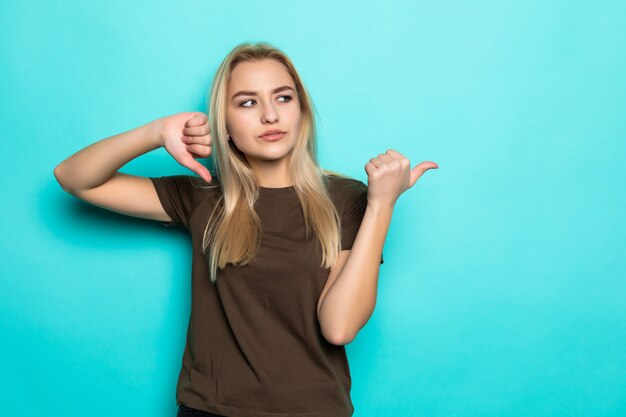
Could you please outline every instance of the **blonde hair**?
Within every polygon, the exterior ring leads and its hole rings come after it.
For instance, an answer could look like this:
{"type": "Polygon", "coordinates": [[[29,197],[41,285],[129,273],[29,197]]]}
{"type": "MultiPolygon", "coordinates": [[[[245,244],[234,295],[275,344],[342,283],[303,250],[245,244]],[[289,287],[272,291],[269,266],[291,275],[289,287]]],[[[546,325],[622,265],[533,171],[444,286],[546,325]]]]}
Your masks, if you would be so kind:
{"type": "Polygon", "coordinates": [[[213,80],[208,105],[209,124],[212,138],[212,161],[219,184],[211,184],[208,188],[221,186],[221,195],[206,225],[203,240],[203,253],[210,252],[208,259],[211,283],[216,283],[217,268],[222,269],[229,263],[239,266],[247,264],[255,256],[260,244],[260,220],[253,207],[258,195],[258,186],[254,172],[248,164],[244,155],[228,139],[226,116],[228,101],[227,90],[231,74],[236,65],[243,62],[255,62],[265,59],[272,59],[284,65],[295,84],[301,112],[301,130],[297,132],[296,143],[290,157],[289,167],[290,175],[303,210],[307,240],[311,232],[315,233],[320,243],[322,258],[321,267],[328,269],[333,265],[341,248],[341,219],[330,197],[328,186],[330,176],[350,178],[342,174],[319,167],[316,152],[316,134],[313,103],[291,60],[279,49],[265,42],[250,43],[246,42],[238,45],[227,55],[218,68],[213,80]]]}

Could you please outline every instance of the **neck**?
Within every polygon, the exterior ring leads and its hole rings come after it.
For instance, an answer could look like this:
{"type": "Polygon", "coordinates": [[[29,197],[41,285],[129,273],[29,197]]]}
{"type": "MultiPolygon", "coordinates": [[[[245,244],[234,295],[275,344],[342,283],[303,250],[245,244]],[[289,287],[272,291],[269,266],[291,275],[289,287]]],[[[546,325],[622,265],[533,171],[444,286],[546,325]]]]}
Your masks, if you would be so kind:
{"type": "Polygon", "coordinates": [[[288,163],[288,158],[283,158],[278,161],[248,160],[249,165],[255,174],[258,186],[268,188],[282,188],[294,185],[289,176],[288,163]]]}

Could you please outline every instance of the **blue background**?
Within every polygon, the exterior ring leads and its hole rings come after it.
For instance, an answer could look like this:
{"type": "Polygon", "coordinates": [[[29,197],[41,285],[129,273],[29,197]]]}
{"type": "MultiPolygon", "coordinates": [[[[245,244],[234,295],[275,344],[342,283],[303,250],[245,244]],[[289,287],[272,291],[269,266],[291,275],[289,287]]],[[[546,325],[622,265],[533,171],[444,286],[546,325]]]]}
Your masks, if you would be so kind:
{"type": "MultiPolygon", "coordinates": [[[[64,193],[52,174],[55,166],[68,156],[94,142],[175,112],[206,110],[206,95],[219,62],[240,41],[269,41],[291,56],[317,106],[321,165],[366,180],[365,165],[368,159],[392,147],[410,158],[413,166],[424,159],[437,162],[441,169],[428,171],[398,202],[385,245],[376,312],[349,346],[355,416],[626,416],[626,230],[624,217],[626,173],[626,3],[622,1],[470,1],[303,2],[281,1],[100,1],[2,2],[0,9],[0,89],[2,222],[0,300],[0,414],[14,416],[175,416],[175,387],[184,347],[190,300],[190,242],[183,229],[168,229],[153,221],[128,217],[90,205],[64,193]]],[[[161,149],[133,160],[120,171],[147,176],[191,174],[161,149]]]]}

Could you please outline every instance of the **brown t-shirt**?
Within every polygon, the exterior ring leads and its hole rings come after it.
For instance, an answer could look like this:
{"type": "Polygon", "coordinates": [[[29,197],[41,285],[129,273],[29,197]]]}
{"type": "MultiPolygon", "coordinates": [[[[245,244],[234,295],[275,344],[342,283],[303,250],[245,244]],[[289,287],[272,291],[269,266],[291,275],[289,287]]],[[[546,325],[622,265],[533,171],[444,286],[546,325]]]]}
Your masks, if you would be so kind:
{"type": "MultiPolygon", "coordinates": [[[[202,252],[202,240],[207,220],[220,196],[220,187],[202,189],[193,184],[208,185],[201,177],[186,175],[150,177],[164,209],[172,220],[164,226],[181,226],[189,231],[192,241],[192,290],[190,322],[176,392],[177,404],[230,417],[351,417],[354,410],[350,395],[351,376],[344,346],[331,344],[322,336],[317,316],[317,303],[330,270],[321,268],[321,248],[314,232],[305,240],[303,212],[294,187],[276,188],[260,188],[255,208],[261,220],[261,243],[258,253],[247,266],[228,265],[222,270],[218,269],[215,287],[210,281],[207,257],[202,252]]],[[[363,217],[367,201],[367,186],[359,180],[330,176],[329,191],[343,223],[341,241],[342,249],[351,249],[363,217]]]]}

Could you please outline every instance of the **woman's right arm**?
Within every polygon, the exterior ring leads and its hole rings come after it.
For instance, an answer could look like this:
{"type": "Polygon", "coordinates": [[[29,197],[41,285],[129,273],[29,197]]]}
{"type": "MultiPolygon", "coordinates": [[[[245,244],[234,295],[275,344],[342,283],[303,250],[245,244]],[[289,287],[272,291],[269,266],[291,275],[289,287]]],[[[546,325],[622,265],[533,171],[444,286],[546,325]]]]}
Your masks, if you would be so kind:
{"type": "Polygon", "coordinates": [[[208,169],[193,158],[209,156],[211,150],[209,129],[206,114],[198,112],[185,112],[158,119],[136,128],[101,140],[92,144],[72,155],[55,167],[54,174],[61,187],[67,192],[90,203],[125,215],[167,222],[172,221],[162,206],[152,182],[149,178],[121,173],[117,171],[128,162],[137,157],[162,146],[182,165],[194,171],[210,182],[211,178],[208,169]],[[186,145],[181,139],[183,135],[189,138],[186,145]]]}

